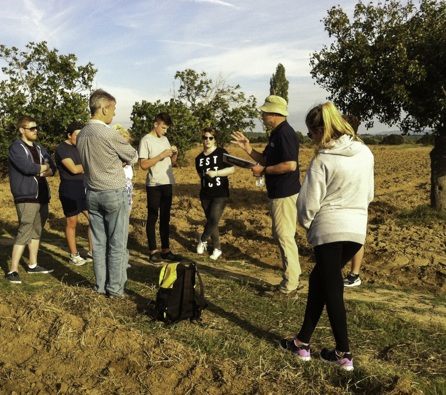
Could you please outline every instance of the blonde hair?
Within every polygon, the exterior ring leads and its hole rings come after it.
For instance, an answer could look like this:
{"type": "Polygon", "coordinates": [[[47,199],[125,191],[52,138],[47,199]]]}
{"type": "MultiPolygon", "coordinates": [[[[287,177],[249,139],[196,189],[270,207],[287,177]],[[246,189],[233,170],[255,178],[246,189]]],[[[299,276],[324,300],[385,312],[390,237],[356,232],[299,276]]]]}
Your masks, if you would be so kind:
{"type": "Polygon", "coordinates": [[[312,131],[319,130],[323,130],[323,136],[315,151],[318,152],[322,148],[330,148],[333,146],[332,141],[337,139],[344,135],[352,136],[353,140],[362,141],[356,134],[352,126],[344,118],[335,105],[331,102],[326,102],[326,103],[315,106],[307,114],[305,122],[307,127],[312,131]]]}
{"type": "Polygon", "coordinates": [[[123,128],[120,124],[116,124],[113,126],[113,130],[114,129],[120,133],[122,137],[126,140],[127,143],[131,144],[132,142],[132,138],[130,132],[125,128],[123,128]]]}

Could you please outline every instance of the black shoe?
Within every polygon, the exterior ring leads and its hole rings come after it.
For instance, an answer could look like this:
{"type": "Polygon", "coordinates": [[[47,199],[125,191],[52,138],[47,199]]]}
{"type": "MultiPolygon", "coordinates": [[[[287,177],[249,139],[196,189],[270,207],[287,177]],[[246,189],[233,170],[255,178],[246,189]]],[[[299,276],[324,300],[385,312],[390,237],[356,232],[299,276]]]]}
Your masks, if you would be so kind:
{"type": "Polygon", "coordinates": [[[353,358],[351,352],[345,352],[342,356],[337,353],[336,349],[330,350],[326,348],[321,350],[320,357],[322,361],[337,365],[340,368],[347,371],[354,371],[353,362],[353,358]]]}
{"type": "Polygon", "coordinates": [[[37,266],[33,268],[27,267],[26,270],[28,274],[46,274],[51,273],[55,270],[53,269],[47,269],[41,266],[37,265],[37,266]]]}
{"type": "Polygon", "coordinates": [[[18,272],[13,271],[15,272],[7,273],[5,276],[6,279],[10,282],[16,284],[21,284],[21,279],[18,273],[18,272]]]}
{"type": "Polygon", "coordinates": [[[150,262],[154,264],[158,264],[162,263],[163,259],[162,260],[161,255],[158,251],[150,255],[149,259],[149,263],[150,262]]]}
{"type": "Polygon", "coordinates": [[[283,339],[279,342],[279,346],[282,350],[287,351],[289,351],[298,357],[300,360],[305,361],[310,361],[311,359],[311,355],[310,346],[308,345],[295,346],[294,338],[290,338],[288,339],[283,339]]]}
{"type": "Polygon", "coordinates": [[[167,253],[161,253],[161,258],[165,261],[175,262],[179,262],[183,259],[181,255],[178,255],[174,254],[170,251],[167,253]]]}
{"type": "Polygon", "coordinates": [[[343,283],[344,281],[344,287],[353,287],[361,285],[361,280],[359,274],[356,274],[350,273],[344,278],[343,283]]]}
{"type": "Polygon", "coordinates": [[[304,288],[304,286],[300,285],[294,290],[287,292],[283,291],[279,285],[275,286],[270,290],[267,290],[263,292],[263,296],[281,299],[291,298],[292,299],[297,299],[298,297],[298,291],[304,288]]]}

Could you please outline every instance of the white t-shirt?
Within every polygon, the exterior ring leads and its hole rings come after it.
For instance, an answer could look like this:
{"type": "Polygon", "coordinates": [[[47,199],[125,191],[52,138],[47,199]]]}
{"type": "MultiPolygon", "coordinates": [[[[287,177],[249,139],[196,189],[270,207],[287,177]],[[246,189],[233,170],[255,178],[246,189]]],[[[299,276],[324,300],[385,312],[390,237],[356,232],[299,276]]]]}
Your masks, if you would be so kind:
{"type": "MultiPolygon", "coordinates": [[[[158,162],[148,170],[146,181],[146,186],[154,186],[171,184],[175,184],[173,173],[172,162],[170,157],[167,157],[158,162]]],[[[153,136],[150,134],[146,134],[141,140],[138,151],[140,159],[151,159],[155,157],[165,150],[172,148],[166,136],[158,137],[153,136]]]]}

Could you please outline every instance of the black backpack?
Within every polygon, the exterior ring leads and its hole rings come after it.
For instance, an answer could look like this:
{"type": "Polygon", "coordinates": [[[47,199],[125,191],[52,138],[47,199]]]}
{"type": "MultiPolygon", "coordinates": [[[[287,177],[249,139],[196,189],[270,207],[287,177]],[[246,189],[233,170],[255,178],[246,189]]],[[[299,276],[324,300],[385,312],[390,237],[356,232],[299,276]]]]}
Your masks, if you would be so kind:
{"type": "Polygon", "coordinates": [[[194,321],[200,321],[202,312],[207,306],[204,297],[204,292],[202,280],[195,263],[190,261],[166,264],[161,270],[159,280],[159,291],[158,289],[155,305],[155,319],[171,324],[187,319],[194,321]],[[196,278],[198,278],[200,289],[198,293],[195,288],[196,278]]]}

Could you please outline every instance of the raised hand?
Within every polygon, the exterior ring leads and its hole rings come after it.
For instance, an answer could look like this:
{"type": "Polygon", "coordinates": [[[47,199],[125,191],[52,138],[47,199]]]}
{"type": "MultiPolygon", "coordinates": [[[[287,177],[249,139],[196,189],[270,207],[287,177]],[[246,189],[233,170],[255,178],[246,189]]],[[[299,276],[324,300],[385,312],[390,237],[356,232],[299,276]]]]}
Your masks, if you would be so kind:
{"type": "Polygon", "coordinates": [[[243,133],[238,131],[235,131],[231,133],[232,141],[232,143],[239,145],[238,146],[246,151],[248,151],[250,144],[249,140],[243,133]]]}

